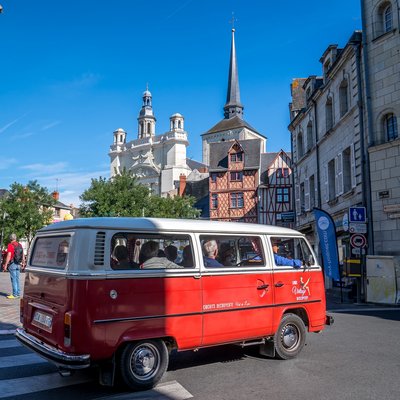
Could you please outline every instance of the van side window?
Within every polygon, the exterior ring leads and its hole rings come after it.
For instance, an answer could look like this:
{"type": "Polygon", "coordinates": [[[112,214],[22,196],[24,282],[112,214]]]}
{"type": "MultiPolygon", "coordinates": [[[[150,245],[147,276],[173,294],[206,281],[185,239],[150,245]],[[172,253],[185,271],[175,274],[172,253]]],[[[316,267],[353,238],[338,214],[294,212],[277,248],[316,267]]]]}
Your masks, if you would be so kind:
{"type": "Polygon", "coordinates": [[[205,236],[201,235],[200,239],[202,247],[203,259],[204,266],[207,268],[215,268],[249,266],[261,266],[265,265],[265,258],[262,249],[261,241],[260,237],[254,236],[205,236]]]}
{"type": "Polygon", "coordinates": [[[274,257],[275,265],[280,266],[290,266],[295,268],[299,268],[304,265],[308,265],[310,266],[315,264],[315,261],[311,251],[306,242],[303,238],[277,237],[271,237],[271,245],[274,257]]]}
{"type": "Polygon", "coordinates": [[[112,269],[117,270],[144,269],[169,269],[190,268],[194,267],[194,262],[191,242],[189,236],[185,235],[157,234],[145,234],[130,232],[122,232],[116,234],[112,237],[111,244],[110,264],[112,269]]]}

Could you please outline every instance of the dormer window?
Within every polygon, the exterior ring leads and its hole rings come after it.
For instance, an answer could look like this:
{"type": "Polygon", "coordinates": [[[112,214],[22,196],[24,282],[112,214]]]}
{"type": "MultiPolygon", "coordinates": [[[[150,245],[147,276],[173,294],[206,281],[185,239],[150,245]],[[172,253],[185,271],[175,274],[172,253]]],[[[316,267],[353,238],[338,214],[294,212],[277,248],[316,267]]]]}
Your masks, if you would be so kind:
{"type": "Polygon", "coordinates": [[[230,156],[230,161],[233,162],[242,162],[243,160],[243,153],[241,152],[237,152],[239,153],[231,153],[230,156]]]}

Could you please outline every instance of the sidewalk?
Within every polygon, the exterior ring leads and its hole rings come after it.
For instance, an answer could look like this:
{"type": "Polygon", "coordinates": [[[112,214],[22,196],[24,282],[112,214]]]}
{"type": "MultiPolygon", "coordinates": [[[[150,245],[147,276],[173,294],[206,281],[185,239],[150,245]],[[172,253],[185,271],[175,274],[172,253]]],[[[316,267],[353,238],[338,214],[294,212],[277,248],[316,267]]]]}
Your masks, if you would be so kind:
{"type": "MultiPolygon", "coordinates": [[[[19,313],[20,299],[7,299],[7,295],[11,294],[11,284],[10,277],[8,272],[0,272],[0,335],[5,334],[14,333],[15,329],[21,326],[19,319],[19,313]]],[[[24,282],[25,278],[25,273],[21,273],[20,277],[21,297],[23,293],[24,282]]]]}

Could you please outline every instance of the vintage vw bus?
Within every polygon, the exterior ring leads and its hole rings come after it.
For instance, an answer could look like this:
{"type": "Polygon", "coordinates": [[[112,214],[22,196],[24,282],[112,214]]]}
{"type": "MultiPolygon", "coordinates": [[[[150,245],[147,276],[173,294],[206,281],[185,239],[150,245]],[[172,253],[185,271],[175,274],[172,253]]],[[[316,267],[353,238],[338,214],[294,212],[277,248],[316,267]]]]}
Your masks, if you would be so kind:
{"type": "Polygon", "coordinates": [[[57,365],[62,371],[80,369],[95,365],[100,366],[100,383],[113,384],[115,371],[119,372],[127,385],[134,389],[149,389],[158,382],[167,368],[169,352],[174,349],[181,351],[223,344],[259,345],[262,354],[287,359],[297,356],[305,343],[306,332],[318,332],[332,322],[326,312],[323,274],[309,245],[303,235],[293,230],[272,226],[225,222],[140,218],[90,218],[60,222],[39,230],[32,246],[26,270],[24,296],[21,300],[21,320],[24,328],[17,329],[16,336],[22,343],[57,365]]]}

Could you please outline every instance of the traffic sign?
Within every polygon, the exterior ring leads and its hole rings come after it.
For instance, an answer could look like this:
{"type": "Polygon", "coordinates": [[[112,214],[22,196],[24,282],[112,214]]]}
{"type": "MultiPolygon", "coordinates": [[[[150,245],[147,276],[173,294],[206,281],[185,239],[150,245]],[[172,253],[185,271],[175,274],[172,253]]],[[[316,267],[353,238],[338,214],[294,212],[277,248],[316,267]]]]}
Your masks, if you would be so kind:
{"type": "Polygon", "coordinates": [[[367,242],[365,235],[361,234],[353,234],[350,239],[351,246],[355,248],[363,248],[366,246],[367,242]]]}
{"type": "Polygon", "coordinates": [[[350,223],[349,226],[349,232],[352,233],[360,233],[364,234],[367,233],[367,224],[365,223],[350,223]]]}
{"type": "Polygon", "coordinates": [[[364,207],[350,207],[349,210],[349,220],[350,224],[351,222],[366,223],[366,208],[364,207]]]}

